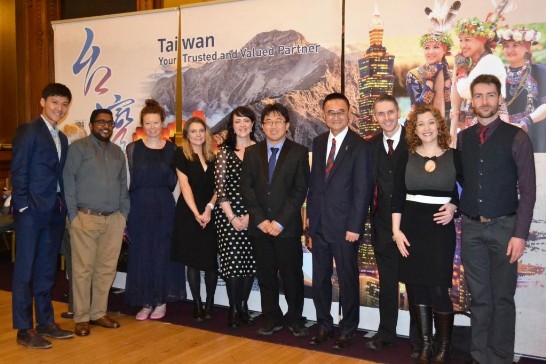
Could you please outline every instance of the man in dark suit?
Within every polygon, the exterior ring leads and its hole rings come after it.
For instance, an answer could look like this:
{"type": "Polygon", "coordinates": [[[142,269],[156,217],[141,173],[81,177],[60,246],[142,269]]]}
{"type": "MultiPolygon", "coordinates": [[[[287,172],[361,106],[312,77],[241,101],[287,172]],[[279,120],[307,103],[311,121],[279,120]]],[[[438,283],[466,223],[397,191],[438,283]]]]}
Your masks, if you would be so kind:
{"type": "Polygon", "coordinates": [[[44,88],[40,102],[43,109],[42,115],[34,120],[20,126],[13,141],[13,149],[11,169],[13,190],[11,203],[14,210],[14,220],[16,236],[16,255],[14,267],[12,300],[13,312],[13,327],[18,330],[16,342],[26,347],[46,349],[52,346],[43,336],[61,339],[74,337],[72,332],[60,329],[54,320],[54,315],[51,299],[51,292],[55,279],[58,255],[65,226],[66,209],[63,199],[63,186],[62,173],[67,153],[67,138],[58,130],[57,125],[66,115],[72,97],[69,89],[62,84],[52,83],[44,88]],[[37,325],[35,331],[33,323],[33,300],[37,325]]]}
{"type": "MultiPolygon", "coordinates": [[[[374,101],[374,118],[381,128],[381,132],[372,137],[369,142],[373,151],[373,177],[376,194],[371,210],[372,218],[372,242],[378,270],[380,283],[379,306],[380,322],[377,334],[365,345],[368,349],[378,351],[394,345],[398,315],[399,295],[399,276],[399,252],[392,240],[392,220],[391,201],[394,185],[394,177],[397,164],[408,152],[405,136],[405,130],[399,123],[400,111],[397,101],[393,96],[384,94],[374,101]]],[[[410,341],[417,355],[420,346],[412,305],[410,305],[410,341]]]]}
{"type": "Polygon", "coordinates": [[[332,301],[332,284],[331,279],[333,271],[332,257],[335,260],[340,292],[340,304],[342,308],[343,318],[339,323],[340,335],[333,348],[340,349],[352,344],[359,322],[360,301],[359,296],[358,242],[363,230],[368,208],[373,192],[372,186],[371,155],[368,147],[360,136],[348,128],[350,101],[341,93],[332,93],[326,97],[323,103],[323,117],[330,131],[317,136],[313,142],[313,157],[309,190],[307,204],[309,220],[309,232],[312,239],[313,263],[313,298],[319,326],[318,333],[311,340],[311,345],[319,345],[333,335],[333,319],[330,313],[332,301]]]}
{"type": "Polygon", "coordinates": [[[281,276],[288,309],[286,316],[289,328],[295,336],[305,336],[309,333],[304,325],[302,314],[304,301],[303,284],[303,255],[301,242],[302,228],[301,208],[306,196],[309,177],[308,149],[286,138],[289,127],[289,112],[283,105],[276,103],[266,106],[262,112],[261,121],[266,140],[246,149],[241,174],[241,193],[250,218],[248,230],[254,249],[257,266],[257,276],[260,288],[262,312],[266,319],[265,325],[257,331],[261,335],[269,335],[283,328],[283,315],[279,305],[279,288],[277,274],[281,276]]]}

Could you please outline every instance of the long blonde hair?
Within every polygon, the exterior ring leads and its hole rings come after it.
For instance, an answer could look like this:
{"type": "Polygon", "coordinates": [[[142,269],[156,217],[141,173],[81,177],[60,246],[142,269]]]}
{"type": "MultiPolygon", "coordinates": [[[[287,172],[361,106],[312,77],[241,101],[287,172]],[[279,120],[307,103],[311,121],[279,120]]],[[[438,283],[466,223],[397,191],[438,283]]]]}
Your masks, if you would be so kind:
{"type": "Polygon", "coordinates": [[[183,137],[180,146],[186,158],[191,161],[195,161],[195,154],[192,147],[188,137],[189,126],[194,123],[198,123],[202,125],[205,129],[205,142],[203,145],[203,149],[202,153],[206,161],[211,162],[216,158],[215,154],[212,141],[212,135],[209,128],[204,120],[198,117],[192,117],[187,120],[183,128],[183,137]]]}

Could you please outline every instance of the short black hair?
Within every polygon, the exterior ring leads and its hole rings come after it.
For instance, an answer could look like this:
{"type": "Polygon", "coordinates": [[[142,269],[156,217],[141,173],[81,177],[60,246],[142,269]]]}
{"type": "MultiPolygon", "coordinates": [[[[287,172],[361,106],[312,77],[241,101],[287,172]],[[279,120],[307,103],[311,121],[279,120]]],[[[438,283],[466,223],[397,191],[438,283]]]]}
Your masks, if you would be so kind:
{"type": "Polygon", "coordinates": [[[322,103],[322,107],[324,110],[324,106],[328,101],[335,100],[344,100],[348,108],[350,108],[350,103],[348,99],[344,94],[335,92],[334,93],[330,93],[330,94],[326,96],[322,103]]]}
{"type": "Polygon", "coordinates": [[[288,123],[290,122],[288,109],[283,105],[279,103],[272,103],[274,104],[270,104],[266,105],[262,111],[261,116],[261,123],[263,124],[265,117],[272,113],[277,113],[281,115],[285,118],[285,122],[288,123]]]}
{"type": "Polygon", "coordinates": [[[96,109],[95,111],[94,109],[90,117],[90,122],[93,122],[98,114],[104,113],[108,114],[113,117],[113,114],[111,110],[107,109],[96,109]]]}
{"type": "Polygon", "coordinates": [[[374,100],[374,111],[375,109],[375,105],[376,105],[381,102],[387,102],[385,101],[391,102],[395,105],[396,109],[399,109],[399,105],[395,97],[391,95],[387,94],[384,93],[374,100]]]}
{"type": "Polygon", "coordinates": [[[46,85],[42,91],[41,97],[46,100],[47,100],[48,97],[55,96],[67,97],[70,103],[72,99],[72,95],[71,92],[68,87],[62,84],[58,83],[48,83],[50,84],[46,85]]]}
{"type": "Polygon", "coordinates": [[[500,96],[501,94],[501,82],[496,76],[488,74],[482,74],[478,76],[472,81],[470,88],[472,97],[474,94],[474,86],[477,84],[492,84],[496,87],[498,95],[500,96]]]}

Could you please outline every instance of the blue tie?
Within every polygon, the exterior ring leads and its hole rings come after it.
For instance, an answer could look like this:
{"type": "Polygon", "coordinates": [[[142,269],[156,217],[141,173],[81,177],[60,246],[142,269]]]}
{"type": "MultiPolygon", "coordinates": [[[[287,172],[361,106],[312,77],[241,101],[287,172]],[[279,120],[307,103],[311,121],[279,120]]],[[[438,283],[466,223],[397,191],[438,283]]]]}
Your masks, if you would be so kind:
{"type": "Polygon", "coordinates": [[[269,183],[271,183],[272,177],[275,169],[276,161],[276,155],[279,150],[279,148],[272,147],[270,148],[271,152],[271,155],[269,159],[268,167],[269,177],[269,183]]]}

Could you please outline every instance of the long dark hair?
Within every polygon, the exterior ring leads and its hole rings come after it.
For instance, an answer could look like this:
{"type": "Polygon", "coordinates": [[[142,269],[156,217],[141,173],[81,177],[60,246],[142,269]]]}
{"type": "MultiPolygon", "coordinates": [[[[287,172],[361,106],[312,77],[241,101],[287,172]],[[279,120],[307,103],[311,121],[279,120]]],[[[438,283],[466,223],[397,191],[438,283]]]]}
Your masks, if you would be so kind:
{"type": "Polygon", "coordinates": [[[234,131],[233,124],[234,118],[235,116],[242,117],[246,117],[250,119],[253,123],[252,128],[250,134],[250,139],[256,142],[255,136],[256,118],[254,112],[249,108],[245,106],[239,106],[230,113],[227,125],[227,135],[222,145],[229,149],[236,151],[236,135],[234,131]]]}

